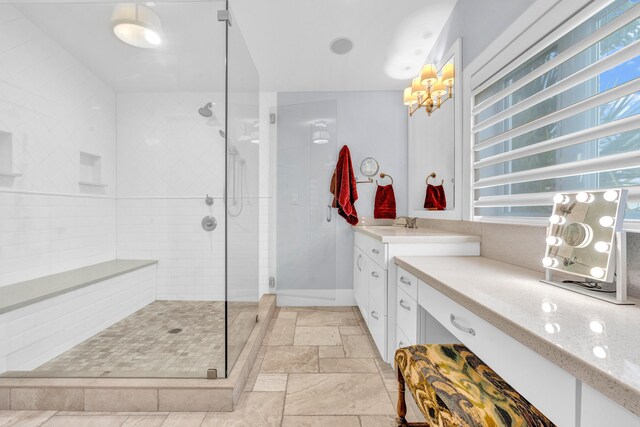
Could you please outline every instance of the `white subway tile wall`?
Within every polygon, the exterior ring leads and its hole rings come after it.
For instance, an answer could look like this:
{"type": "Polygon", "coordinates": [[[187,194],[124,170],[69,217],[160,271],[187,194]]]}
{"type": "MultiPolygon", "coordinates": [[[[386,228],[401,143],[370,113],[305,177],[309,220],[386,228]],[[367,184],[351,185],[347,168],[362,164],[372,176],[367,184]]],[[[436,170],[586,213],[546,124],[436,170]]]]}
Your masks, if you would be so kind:
{"type": "Polygon", "coordinates": [[[43,32],[11,5],[3,4],[0,8],[0,129],[11,149],[1,151],[12,159],[3,159],[1,164],[12,169],[6,172],[21,174],[15,177],[0,176],[0,286],[115,258],[115,134],[115,93],[57,43],[43,32]],[[100,159],[100,183],[107,187],[80,187],[80,152],[89,153],[100,159]],[[83,192],[98,193],[104,197],[83,196],[83,192]],[[77,197],[60,197],[55,193],[72,194],[77,197]]]}
{"type": "Polygon", "coordinates": [[[154,301],[156,296],[155,292],[156,266],[153,265],[89,286],[32,304],[0,315],[0,373],[15,370],[31,370],[99,332],[154,301]]]}
{"type": "Polygon", "coordinates": [[[202,197],[202,207],[206,194],[219,197],[224,196],[225,161],[225,148],[224,139],[218,132],[224,128],[224,94],[218,93],[120,93],[117,97],[117,169],[119,197],[174,197],[195,196],[202,197]],[[215,103],[213,110],[215,119],[205,118],[198,114],[198,109],[209,102],[215,103]]]}
{"type": "MultiPolygon", "coordinates": [[[[116,93],[60,45],[42,31],[13,6],[2,3],[0,7],[0,127],[4,144],[11,143],[9,160],[3,158],[0,165],[10,165],[10,171],[21,176],[0,176],[0,286],[47,275],[116,258],[158,259],[158,297],[166,299],[224,300],[224,226],[225,144],[219,132],[224,126],[224,94],[217,92],[116,93]],[[213,215],[218,221],[218,229],[208,234],[199,225],[205,215],[213,215]],[[205,118],[198,114],[198,108],[213,101],[214,118],[205,118]],[[211,210],[203,203],[207,194],[217,198],[211,210]],[[96,186],[80,185],[89,178],[96,186]]],[[[236,298],[242,299],[251,292],[242,271],[243,250],[258,250],[257,231],[245,224],[257,223],[257,214],[264,215],[260,225],[263,237],[268,235],[268,206],[254,194],[245,194],[247,214],[254,215],[229,228],[234,240],[232,267],[238,270],[236,298]]],[[[252,151],[255,145],[237,140],[233,142],[246,159],[249,178],[257,174],[257,157],[252,151]]],[[[268,281],[268,244],[261,247],[260,284],[266,289],[268,281]]]]}
{"type": "Polygon", "coordinates": [[[91,197],[67,197],[51,195],[4,193],[0,191],[0,287],[27,280],[109,260],[116,258],[116,202],[114,198],[91,197]]]}
{"type": "Polygon", "coordinates": [[[118,232],[117,230],[118,257],[125,259],[158,259],[158,299],[179,300],[224,300],[225,295],[224,284],[225,277],[224,252],[224,208],[222,199],[216,198],[212,207],[206,206],[203,199],[135,199],[119,198],[117,204],[118,232]],[[201,219],[208,215],[214,216],[218,222],[217,228],[211,232],[205,232],[201,227],[201,219]]]}

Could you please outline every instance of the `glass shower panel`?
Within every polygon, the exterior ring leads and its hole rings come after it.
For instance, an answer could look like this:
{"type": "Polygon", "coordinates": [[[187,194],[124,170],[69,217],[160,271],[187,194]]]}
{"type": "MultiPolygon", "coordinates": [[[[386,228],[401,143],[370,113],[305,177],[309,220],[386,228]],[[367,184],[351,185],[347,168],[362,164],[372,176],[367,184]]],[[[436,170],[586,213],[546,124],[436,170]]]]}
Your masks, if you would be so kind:
{"type": "Polygon", "coordinates": [[[241,32],[241,27],[230,9],[232,25],[227,25],[227,96],[226,151],[227,155],[226,170],[225,212],[226,220],[226,311],[227,334],[226,347],[227,352],[226,373],[230,373],[256,323],[258,311],[259,231],[259,199],[258,194],[260,130],[259,125],[259,84],[258,73],[241,32]]]}
{"type": "MultiPolygon", "coordinates": [[[[257,77],[248,60],[236,27],[231,29],[230,67],[237,76],[231,78],[230,131],[234,141],[228,157],[225,136],[226,108],[226,25],[217,21],[217,11],[226,9],[225,1],[165,1],[126,3],[84,1],[22,1],[0,3],[0,168],[0,206],[11,206],[11,231],[17,249],[0,252],[0,286],[10,286],[57,273],[72,273],[75,269],[118,260],[154,260],[154,274],[142,281],[143,269],[82,288],[80,294],[71,293],[39,302],[50,327],[41,324],[38,332],[21,336],[14,353],[25,359],[35,351],[34,362],[7,369],[6,375],[92,377],[208,377],[215,370],[220,378],[227,372],[226,331],[227,298],[231,307],[247,301],[254,305],[257,298],[257,204],[254,200],[257,176],[257,150],[239,129],[250,131],[257,109],[257,77]],[[225,228],[230,230],[230,293],[225,283],[225,228]],[[34,339],[68,318],[83,319],[49,337],[34,339]],[[115,27],[131,18],[141,19],[138,30],[115,27]],[[94,295],[77,309],[72,300],[86,294],[94,295]],[[56,321],[55,313],[68,313],[67,318],[56,321]],[[225,167],[236,172],[227,177],[225,167]],[[227,191],[226,181],[236,185],[227,191]],[[4,254],[16,254],[13,261],[4,254]]],[[[230,327],[241,328],[233,352],[237,353],[247,334],[229,315],[230,327]]]]}
{"type": "Polygon", "coordinates": [[[337,159],[337,101],[333,99],[305,102],[306,94],[282,93],[278,97],[278,104],[277,207],[278,299],[281,304],[298,306],[313,305],[333,305],[337,296],[336,261],[336,209],[331,208],[333,197],[330,193],[330,183],[337,159]]]}

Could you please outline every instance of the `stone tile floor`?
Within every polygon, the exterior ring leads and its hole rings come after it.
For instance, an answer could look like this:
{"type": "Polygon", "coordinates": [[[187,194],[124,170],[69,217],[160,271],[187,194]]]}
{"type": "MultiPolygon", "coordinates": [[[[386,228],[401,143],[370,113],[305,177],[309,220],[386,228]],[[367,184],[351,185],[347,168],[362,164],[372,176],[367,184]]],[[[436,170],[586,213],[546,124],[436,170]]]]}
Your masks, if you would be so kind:
{"type": "MultiPolygon", "coordinates": [[[[207,369],[212,368],[224,373],[225,313],[225,302],[207,301],[155,301],[32,371],[9,373],[3,376],[42,377],[163,377],[206,378],[207,369]],[[168,333],[174,329],[179,329],[179,333],[168,333]]],[[[228,307],[229,334],[227,342],[230,362],[235,362],[255,324],[257,303],[229,302],[228,307]]]]}
{"type": "MultiPolygon", "coordinates": [[[[395,425],[396,384],[392,368],[381,360],[358,310],[352,307],[288,308],[278,309],[270,326],[235,412],[215,413],[172,412],[168,413],[102,413],[35,411],[0,411],[0,426],[181,426],[302,426],[371,427],[395,425]]],[[[422,420],[410,396],[407,400],[410,420],[422,420]]]]}

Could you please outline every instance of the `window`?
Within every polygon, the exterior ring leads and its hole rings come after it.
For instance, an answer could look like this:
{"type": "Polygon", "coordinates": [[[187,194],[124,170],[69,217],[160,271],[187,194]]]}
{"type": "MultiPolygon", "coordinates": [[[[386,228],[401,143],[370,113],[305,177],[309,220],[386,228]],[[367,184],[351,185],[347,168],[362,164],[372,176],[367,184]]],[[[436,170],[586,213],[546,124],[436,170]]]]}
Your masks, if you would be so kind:
{"type": "Polygon", "coordinates": [[[483,84],[473,90],[472,99],[473,189],[473,214],[476,219],[497,219],[549,217],[553,197],[557,191],[575,191],[586,189],[628,187],[630,191],[630,202],[626,219],[640,219],[640,90],[640,0],[605,1],[598,12],[577,23],[570,20],[483,84]]]}

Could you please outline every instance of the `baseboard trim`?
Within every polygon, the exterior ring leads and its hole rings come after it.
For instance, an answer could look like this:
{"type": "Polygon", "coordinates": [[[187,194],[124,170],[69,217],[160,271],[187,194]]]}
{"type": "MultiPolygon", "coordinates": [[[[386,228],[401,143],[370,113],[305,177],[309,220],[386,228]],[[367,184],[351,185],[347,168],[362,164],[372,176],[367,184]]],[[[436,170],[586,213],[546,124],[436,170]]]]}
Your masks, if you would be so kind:
{"type": "Polygon", "coordinates": [[[356,304],[353,293],[353,289],[307,289],[303,290],[277,290],[277,298],[278,306],[286,307],[287,306],[355,306],[356,304]]]}

